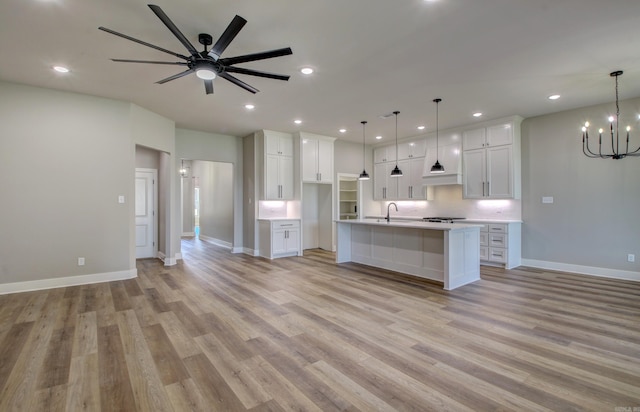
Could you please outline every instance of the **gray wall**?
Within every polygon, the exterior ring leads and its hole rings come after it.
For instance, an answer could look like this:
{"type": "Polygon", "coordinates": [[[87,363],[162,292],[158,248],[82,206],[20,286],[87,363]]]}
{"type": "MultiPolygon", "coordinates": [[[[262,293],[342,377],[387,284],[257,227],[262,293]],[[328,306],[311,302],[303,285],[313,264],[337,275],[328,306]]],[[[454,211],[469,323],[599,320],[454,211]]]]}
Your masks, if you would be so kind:
{"type": "Polygon", "coordinates": [[[234,213],[233,200],[234,188],[233,165],[229,163],[202,161],[192,161],[192,174],[199,181],[200,195],[199,203],[200,219],[200,235],[215,239],[233,245],[234,225],[233,217],[234,213]]]}
{"type": "Polygon", "coordinates": [[[83,275],[114,274],[135,270],[135,234],[133,209],[136,143],[154,146],[151,135],[160,140],[162,148],[171,150],[173,139],[173,123],[132,104],[113,100],[22,85],[0,82],[0,186],[2,193],[0,220],[0,283],[35,281],[83,275]],[[77,257],[85,257],[86,266],[77,266],[77,257]],[[125,196],[125,204],[118,203],[118,196],[125,196]]]}
{"type": "MultiPolygon", "coordinates": [[[[235,251],[240,251],[242,247],[243,236],[242,229],[242,215],[243,211],[242,192],[243,167],[242,146],[242,138],[185,129],[175,129],[177,158],[176,159],[176,171],[180,166],[180,159],[199,160],[228,163],[232,164],[233,176],[233,239],[232,244],[235,251]]],[[[180,185],[180,176],[176,172],[176,184],[180,185]]],[[[175,197],[180,203],[180,193],[175,197]]],[[[182,222],[178,216],[178,226],[182,222]]]]}
{"type": "MultiPolygon", "coordinates": [[[[523,191],[522,196],[523,234],[523,259],[544,262],[560,262],[567,265],[575,265],[635,272],[638,280],[640,269],[640,220],[637,213],[640,208],[640,157],[630,157],[620,160],[586,158],[582,152],[580,127],[589,119],[593,130],[607,125],[606,117],[616,108],[613,103],[595,106],[527,119],[522,124],[523,191]],[[541,196],[553,196],[554,204],[542,204],[541,196]],[[636,254],[636,263],[627,262],[628,253],[636,254]]],[[[637,117],[640,112],[640,98],[620,102],[621,119],[627,119],[633,130],[631,139],[636,148],[640,143],[640,124],[637,117]]]]}

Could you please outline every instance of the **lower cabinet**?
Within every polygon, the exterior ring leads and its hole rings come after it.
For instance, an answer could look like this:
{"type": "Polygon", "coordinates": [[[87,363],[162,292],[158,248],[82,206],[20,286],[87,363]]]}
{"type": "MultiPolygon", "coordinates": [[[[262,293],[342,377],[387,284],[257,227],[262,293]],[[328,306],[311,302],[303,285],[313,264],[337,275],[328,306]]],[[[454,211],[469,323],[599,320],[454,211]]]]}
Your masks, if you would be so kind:
{"type": "Polygon", "coordinates": [[[483,225],[480,230],[480,259],[483,264],[503,266],[508,269],[521,265],[521,222],[502,222],[498,223],[484,222],[465,221],[465,223],[478,223],[483,225]]]}
{"type": "Polygon", "coordinates": [[[259,234],[259,246],[260,256],[271,259],[288,256],[298,256],[302,255],[300,237],[300,220],[296,219],[289,219],[285,220],[260,220],[259,225],[260,229],[259,234]]]}

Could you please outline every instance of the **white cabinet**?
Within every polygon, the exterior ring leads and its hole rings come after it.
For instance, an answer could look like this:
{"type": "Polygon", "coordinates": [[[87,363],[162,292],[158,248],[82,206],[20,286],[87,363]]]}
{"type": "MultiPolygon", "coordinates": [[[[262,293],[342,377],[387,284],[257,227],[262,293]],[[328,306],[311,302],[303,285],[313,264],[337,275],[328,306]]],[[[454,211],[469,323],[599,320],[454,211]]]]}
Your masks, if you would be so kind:
{"type": "Polygon", "coordinates": [[[334,138],[314,137],[302,132],[300,135],[301,142],[302,162],[302,178],[303,182],[310,183],[314,182],[319,183],[333,183],[333,178],[334,138]]]}
{"type": "Polygon", "coordinates": [[[301,255],[300,236],[300,221],[296,219],[288,220],[260,220],[260,255],[267,258],[272,259],[280,257],[289,256],[301,255]]]}
{"type": "Polygon", "coordinates": [[[277,132],[268,131],[264,131],[264,150],[266,155],[273,155],[286,156],[293,157],[294,148],[293,147],[293,139],[291,135],[281,133],[277,132]]]}
{"type": "Polygon", "coordinates": [[[397,200],[427,200],[426,187],[423,185],[422,178],[425,161],[423,156],[422,158],[415,158],[407,160],[400,160],[398,163],[399,168],[403,171],[403,176],[398,178],[389,178],[392,179],[397,180],[397,200]]]}
{"type": "Polygon", "coordinates": [[[520,192],[520,158],[519,133],[516,129],[516,123],[510,122],[489,126],[484,128],[465,131],[463,135],[463,197],[468,199],[491,198],[519,198],[520,192]]]}
{"type": "Polygon", "coordinates": [[[415,158],[424,158],[426,146],[425,139],[418,139],[416,140],[402,143],[398,145],[398,160],[410,159],[415,158]]]}
{"type": "Polygon", "coordinates": [[[262,170],[262,187],[261,200],[292,200],[294,196],[294,168],[293,145],[293,137],[288,134],[264,130],[262,133],[263,138],[262,145],[257,147],[259,155],[263,160],[262,165],[258,170],[262,170]]]}
{"type": "MultiPolygon", "coordinates": [[[[521,265],[521,222],[502,222],[498,223],[484,222],[480,230],[480,258],[482,263],[488,265],[498,265],[510,269],[521,265]]],[[[473,221],[468,221],[468,223],[473,223],[473,221]]]]}
{"type": "Polygon", "coordinates": [[[395,146],[385,146],[383,147],[379,147],[374,149],[374,163],[382,163],[386,162],[395,161],[396,159],[395,146]]]}
{"type": "Polygon", "coordinates": [[[266,155],[265,160],[264,187],[264,200],[288,200],[293,199],[293,177],[294,171],[293,162],[293,158],[288,156],[266,155]]]}
{"type": "Polygon", "coordinates": [[[392,177],[390,176],[391,172],[395,166],[395,163],[387,162],[385,163],[378,163],[374,164],[374,200],[397,200],[398,194],[398,182],[400,178],[392,177]]]}

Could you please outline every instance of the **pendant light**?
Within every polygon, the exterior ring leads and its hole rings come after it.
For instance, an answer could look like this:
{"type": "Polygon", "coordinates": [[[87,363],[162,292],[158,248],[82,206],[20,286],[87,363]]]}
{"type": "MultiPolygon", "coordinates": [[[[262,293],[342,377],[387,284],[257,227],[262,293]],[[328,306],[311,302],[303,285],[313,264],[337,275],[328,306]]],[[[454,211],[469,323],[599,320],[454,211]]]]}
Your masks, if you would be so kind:
{"type": "Polygon", "coordinates": [[[397,111],[392,112],[395,116],[396,124],[396,128],[395,132],[396,136],[396,163],[395,167],[391,172],[391,177],[401,177],[404,175],[403,174],[400,168],[399,170],[398,163],[398,143],[397,122],[397,115],[401,112],[397,111]]]}
{"type": "Polygon", "coordinates": [[[363,126],[363,170],[360,174],[358,179],[361,180],[369,180],[370,178],[369,174],[366,172],[365,165],[366,152],[365,147],[365,126],[367,122],[368,121],[361,121],[361,122],[363,126]]]}
{"type": "Polygon", "coordinates": [[[438,104],[443,100],[439,98],[437,98],[432,101],[436,103],[436,145],[437,143],[436,150],[436,160],[435,164],[431,167],[430,173],[433,174],[441,174],[445,172],[445,170],[443,166],[439,163],[438,156],[439,148],[438,125],[438,104]]]}

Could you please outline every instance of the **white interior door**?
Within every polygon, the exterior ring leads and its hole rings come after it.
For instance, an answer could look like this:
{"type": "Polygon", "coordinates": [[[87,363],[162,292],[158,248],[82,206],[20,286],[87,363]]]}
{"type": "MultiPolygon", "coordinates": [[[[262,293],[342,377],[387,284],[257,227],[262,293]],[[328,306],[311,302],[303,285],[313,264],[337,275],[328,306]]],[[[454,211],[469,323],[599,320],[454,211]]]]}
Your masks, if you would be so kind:
{"type": "Polygon", "coordinates": [[[155,212],[157,201],[157,195],[155,182],[157,181],[157,170],[153,169],[141,169],[136,169],[135,186],[135,215],[136,237],[136,258],[148,258],[157,256],[157,245],[155,224],[156,220],[155,212]]]}

